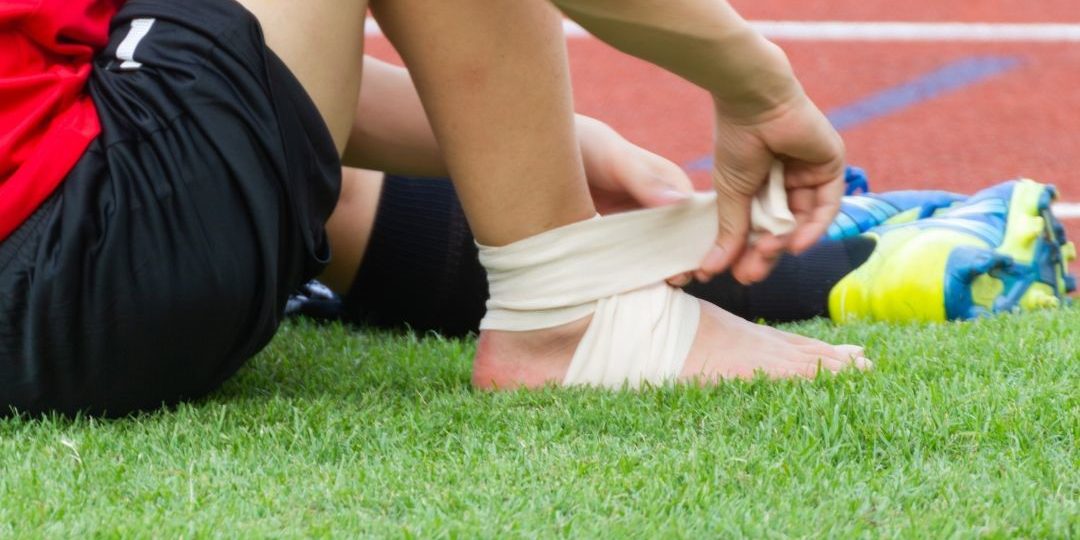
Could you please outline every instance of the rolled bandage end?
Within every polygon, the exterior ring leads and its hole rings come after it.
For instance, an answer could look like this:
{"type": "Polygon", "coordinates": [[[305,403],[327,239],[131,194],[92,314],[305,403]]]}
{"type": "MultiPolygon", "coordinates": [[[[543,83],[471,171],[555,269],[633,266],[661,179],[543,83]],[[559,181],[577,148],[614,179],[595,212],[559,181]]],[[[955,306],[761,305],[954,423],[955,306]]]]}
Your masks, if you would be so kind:
{"type": "Polygon", "coordinates": [[[718,230],[716,193],[702,193],[681,204],[617,214],[564,226],[502,247],[479,246],[479,256],[488,273],[490,296],[481,330],[520,331],[550,328],[592,315],[592,319],[573,356],[564,384],[617,388],[628,385],[634,388],[645,382],[659,384],[678,377],[696,335],[700,314],[698,300],[664,282],[668,277],[695,269],[715,241],[718,230]]]}
{"type": "Polygon", "coordinates": [[[768,233],[778,237],[791,233],[796,228],[796,221],[789,207],[786,195],[783,163],[777,160],[773,163],[767,183],[751,201],[751,229],[750,242],[755,241],[762,233],[768,233]]]}
{"type": "MultiPolygon", "coordinates": [[[[617,214],[574,223],[501,247],[479,246],[479,257],[488,274],[490,296],[488,310],[480,326],[482,330],[529,331],[555,327],[592,315],[592,319],[574,354],[563,384],[614,388],[637,387],[644,383],[660,384],[678,378],[696,336],[700,318],[700,305],[697,299],[665,283],[666,278],[697,269],[718,235],[718,210],[715,193],[697,193],[686,203],[617,214]]],[[[782,164],[775,164],[768,184],[754,200],[751,211],[753,230],[782,235],[794,230],[795,220],[787,206],[782,164]]]]}

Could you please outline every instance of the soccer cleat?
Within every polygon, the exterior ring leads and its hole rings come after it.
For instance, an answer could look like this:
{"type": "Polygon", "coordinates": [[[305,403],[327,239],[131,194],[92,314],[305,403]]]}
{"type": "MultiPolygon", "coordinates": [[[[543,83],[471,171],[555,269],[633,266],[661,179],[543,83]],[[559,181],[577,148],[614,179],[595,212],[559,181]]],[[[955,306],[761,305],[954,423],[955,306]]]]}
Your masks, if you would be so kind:
{"type": "Polygon", "coordinates": [[[1068,274],[1068,264],[1077,257],[1074,245],[1066,241],[1063,227],[1050,212],[1050,204],[1056,196],[1056,188],[1027,180],[1005,182],[984,190],[963,201],[937,207],[921,219],[899,223],[890,219],[866,232],[879,243],[867,261],[836,284],[830,293],[829,312],[834,321],[872,320],[895,321],[936,321],[969,319],[1007,311],[1056,307],[1068,301],[1067,294],[1076,288],[1075,278],[1068,274]]]}
{"type": "Polygon", "coordinates": [[[862,168],[848,165],[845,169],[845,195],[849,196],[869,192],[869,181],[865,172],[862,168]]]}
{"type": "Polygon", "coordinates": [[[284,311],[285,316],[307,316],[319,320],[325,320],[329,321],[340,320],[344,319],[344,309],[342,299],[325,285],[316,280],[311,280],[292,293],[288,299],[284,311]]]}
{"type": "Polygon", "coordinates": [[[880,225],[902,223],[913,221],[931,216],[939,210],[964,200],[966,196],[945,191],[925,190],[912,190],[875,193],[870,192],[868,178],[864,170],[858,167],[848,166],[845,171],[845,195],[842,200],[840,210],[824,236],[831,240],[840,240],[858,235],[880,225]]]}
{"type": "Polygon", "coordinates": [[[858,235],[880,225],[906,223],[931,216],[939,210],[964,200],[966,196],[944,191],[922,190],[909,190],[880,193],[866,193],[858,195],[847,195],[842,198],[841,208],[826,232],[826,237],[832,240],[840,240],[858,235]]]}

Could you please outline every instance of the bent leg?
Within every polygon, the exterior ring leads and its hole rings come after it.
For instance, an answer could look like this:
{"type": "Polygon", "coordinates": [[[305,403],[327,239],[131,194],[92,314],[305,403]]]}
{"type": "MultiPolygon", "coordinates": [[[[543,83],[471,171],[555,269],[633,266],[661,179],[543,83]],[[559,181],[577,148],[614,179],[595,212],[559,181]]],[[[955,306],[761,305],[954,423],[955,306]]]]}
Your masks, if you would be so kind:
{"type": "MultiPolygon", "coordinates": [[[[564,46],[555,13],[538,2],[491,3],[472,1],[435,4],[398,0],[372,4],[378,18],[413,74],[473,230],[481,243],[498,246],[543,235],[555,227],[584,220],[593,214],[574,137],[564,46]]],[[[705,310],[682,376],[705,380],[744,375],[760,369],[773,376],[813,375],[820,365],[835,371],[851,362],[856,349],[839,348],[774,331],[745,328],[742,321],[705,310]]],[[[534,326],[535,330],[495,329],[482,331],[474,371],[474,383],[482,387],[536,386],[564,379],[577,348],[591,321],[589,316],[554,327],[534,326]]]]}
{"type": "Polygon", "coordinates": [[[544,2],[533,0],[494,3],[482,0],[427,2],[412,0],[373,2],[372,7],[384,30],[408,64],[474,233],[481,244],[503,245],[561,225],[590,218],[595,214],[585,181],[584,169],[576,139],[565,47],[558,13],[544,2]]]}

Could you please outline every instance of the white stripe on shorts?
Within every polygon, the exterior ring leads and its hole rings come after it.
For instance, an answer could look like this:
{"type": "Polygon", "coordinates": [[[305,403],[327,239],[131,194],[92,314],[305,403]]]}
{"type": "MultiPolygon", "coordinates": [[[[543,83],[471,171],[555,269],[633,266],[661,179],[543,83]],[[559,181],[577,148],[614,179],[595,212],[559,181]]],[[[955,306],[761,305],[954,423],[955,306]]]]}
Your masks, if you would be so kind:
{"type": "Polygon", "coordinates": [[[118,47],[116,51],[116,57],[123,62],[119,65],[121,69],[132,70],[137,69],[142,66],[142,63],[135,60],[134,55],[136,48],[144,37],[148,34],[155,20],[154,18],[140,18],[132,20],[130,30],[118,47]]]}

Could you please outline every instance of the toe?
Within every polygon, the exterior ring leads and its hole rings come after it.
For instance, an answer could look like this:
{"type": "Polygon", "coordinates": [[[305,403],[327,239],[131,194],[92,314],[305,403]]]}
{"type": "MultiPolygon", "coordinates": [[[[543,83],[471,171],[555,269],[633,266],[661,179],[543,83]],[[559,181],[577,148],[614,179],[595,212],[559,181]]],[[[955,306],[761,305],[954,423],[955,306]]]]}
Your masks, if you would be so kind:
{"type": "Polygon", "coordinates": [[[814,376],[819,369],[835,373],[854,367],[858,369],[868,369],[872,364],[865,358],[862,347],[851,345],[832,346],[821,342],[814,342],[796,347],[803,357],[796,362],[798,370],[805,376],[814,376]]]}
{"type": "Polygon", "coordinates": [[[843,357],[850,359],[865,358],[865,353],[863,347],[849,344],[836,345],[835,348],[843,357]]]}
{"type": "Polygon", "coordinates": [[[848,359],[848,364],[860,370],[873,369],[873,362],[866,357],[864,348],[861,346],[846,344],[836,346],[837,350],[841,352],[848,359]]]}
{"type": "Polygon", "coordinates": [[[850,362],[842,358],[826,357],[820,357],[819,363],[822,370],[826,370],[833,373],[837,373],[847,368],[850,362]]]}

